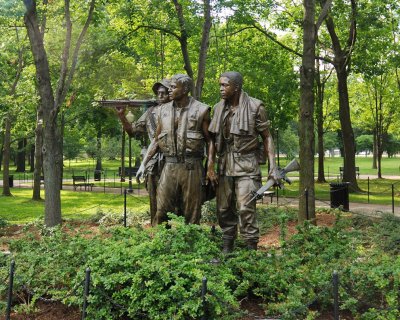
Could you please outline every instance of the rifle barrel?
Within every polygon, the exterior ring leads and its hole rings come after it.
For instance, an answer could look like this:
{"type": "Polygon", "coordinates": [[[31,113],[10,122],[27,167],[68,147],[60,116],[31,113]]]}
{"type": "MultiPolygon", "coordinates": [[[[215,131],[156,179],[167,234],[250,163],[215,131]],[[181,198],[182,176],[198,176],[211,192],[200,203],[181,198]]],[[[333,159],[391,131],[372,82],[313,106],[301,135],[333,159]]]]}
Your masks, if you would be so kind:
{"type": "Polygon", "coordinates": [[[126,106],[135,107],[144,107],[142,106],[148,107],[155,106],[157,105],[157,101],[153,99],[145,100],[130,100],[117,99],[113,100],[99,100],[94,102],[98,102],[100,106],[105,107],[128,107],[126,106]]]}

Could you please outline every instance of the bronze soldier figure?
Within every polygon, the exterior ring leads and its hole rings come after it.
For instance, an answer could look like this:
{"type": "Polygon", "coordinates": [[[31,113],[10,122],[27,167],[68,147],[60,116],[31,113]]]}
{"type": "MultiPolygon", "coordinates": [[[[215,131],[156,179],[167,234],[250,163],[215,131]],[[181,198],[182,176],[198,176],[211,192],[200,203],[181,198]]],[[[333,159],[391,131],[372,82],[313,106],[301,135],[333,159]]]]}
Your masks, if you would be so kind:
{"type": "MultiPolygon", "coordinates": [[[[155,225],[167,221],[167,213],[176,211],[180,207],[187,223],[199,224],[201,215],[202,193],[202,187],[204,183],[204,169],[202,163],[205,151],[205,143],[208,147],[208,156],[213,154],[213,145],[208,130],[210,119],[210,107],[196,100],[188,95],[192,88],[192,79],[186,75],[179,74],[172,76],[169,92],[170,97],[173,101],[161,106],[158,115],[158,121],[153,151],[148,153],[145,162],[157,148],[164,154],[165,164],[160,179],[157,191],[157,213],[155,219],[155,225]]],[[[213,162],[208,165],[213,171],[213,162]]]]}
{"type": "Polygon", "coordinates": [[[263,151],[268,157],[270,165],[270,176],[276,180],[277,175],[273,141],[269,129],[269,124],[263,102],[251,97],[242,90],[243,77],[239,72],[225,72],[219,77],[220,92],[222,100],[214,106],[214,115],[209,128],[215,139],[215,148],[218,158],[217,163],[218,185],[216,190],[217,212],[219,224],[223,233],[223,253],[232,252],[237,234],[238,225],[241,235],[245,240],[248,248],[256,250],[259,239],[259,229],[256,214],[256,200],[253,201],[246,206],[247,201],[251,198],[253,192],[257,191],[261,185],[261,181],[259,137],[263,140],[263,151]]]}
{"type": "MultiPolygon", "coordinates": [[[[170,80],[164,79],[155,83],[152,88],[157,97],[157,101],[158,105],[150,107],[146,111],[137,121],[130,125],[125,116],[125,112],[123,108],[117,108],[117,112],[125,130],[131,137],[136,133],[147,133],[151,143],[153,141],[157,125],[157,116],[160,105],[164,104],[170,101],[169,96],[169,90],[170,80]]],[[[157,201],[156,196],[158,183],[162,169],[163,164],[162,153],[155,153],[151,159],[146,164],[141,166],[136,176],[138,180],[142,175],[145,179],[146,188],[149,194],[150,202],[150,208],[151,224],[154,225],[154,221],[157,209],[157,201]]]]}

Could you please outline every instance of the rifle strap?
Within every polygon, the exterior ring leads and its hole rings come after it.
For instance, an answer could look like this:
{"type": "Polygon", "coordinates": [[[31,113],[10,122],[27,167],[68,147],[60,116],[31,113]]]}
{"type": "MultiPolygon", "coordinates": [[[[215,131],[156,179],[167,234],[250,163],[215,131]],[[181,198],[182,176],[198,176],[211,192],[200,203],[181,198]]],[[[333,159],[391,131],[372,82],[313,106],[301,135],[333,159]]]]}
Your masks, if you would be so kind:
{"type": "Polygon", "coordinates": [[[150,109],[149,108],[148,114],[150,125],[155,133],[156,129],[156,121],[153,113],[154,107],[150,109]]]}

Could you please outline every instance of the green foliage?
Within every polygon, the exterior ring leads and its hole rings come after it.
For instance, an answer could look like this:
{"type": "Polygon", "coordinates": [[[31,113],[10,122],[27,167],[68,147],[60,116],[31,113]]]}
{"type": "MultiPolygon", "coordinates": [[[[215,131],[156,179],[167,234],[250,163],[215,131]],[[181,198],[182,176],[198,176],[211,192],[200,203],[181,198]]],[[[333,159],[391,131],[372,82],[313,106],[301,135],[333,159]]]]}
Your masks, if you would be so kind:
{"type": "Polygon", "coordinates": [[[217,224],[216,204],[216,203],[215,199],[214,199],[210,201],[206,201],[202,206],[201,211],[201,222],[204,223],[210,223],[217,224]]]}
{"type": "Polygon", "coordinates": [[[389,134],[384,144],[384,147],[387,152],[389,157],[392,157],[396,155],[396,154],[400,152],[400,140],[393,135],[391,134],[389,134]]]}
{"type": "MultiPolygon", "coordinates": [[[[82,306],[82,284],[86,267],[91,267],[92,281],[88,309],[90,319],[120,319],[128,317],[134,319],[193,319],[203,316],[203,309],[200,293],[202,278],[206,277],[208,281],[208,292],[206,296],[207,319],[234,319],[240,316],[237,300],[256,296],[262,299],[267,316],[278,316],[282,319],[315,319],[317,312],[309,309],[332,309],[332,271],[338,270],[340,285],[339,289],[341,310],[349,310],[358,319],[395,319],[399,318],[400,260],[398,253],[398,220],[388,217],[375,222],[358,218],[353,220],[338,216],[334,227],[316,227],[307,223],[298,227],[298,232],[284,242],[282,248],[265,251],[249,251],[238,248],[226,259],[220,256],[219,242],[208,228],[196,225],[185,225],[183,217],[172,216],[169,229],[163,225],[153,229],[115,227],[101,230],[100,234],[94,235],[81,230],[42,229],[41,236],[28,235],[24,238],[12,242],[10,248],[17,267],[15,288],[22,288],[33,295],[25,302],[31,310],[39,297],[51,298],[73,306],[82,306]],[[381,242],[379,230],[388,238],[381,242]]],[[[292,218],[290,213],[277,209],[267,215],[278,225],[292,218]]],[[[11,258],[0,259],[0,279],[6,278],[11,258]]],[[[0,283],[0,295],[4,295],[7,285],[0,283]]]]}
{"type": "Polygon", "coordinates": [[[363,319],[372,319],[372,315],[382,319],[395,319],[398,315],[399,299],[399,274],[400,260],[379,251],[370,251],[362,246],[362,236],[359,232],[350,229],[350,221],[339,218],[336,225],[332,228],[321,228],[306,224],[298,228],[298,233],[286,242],[280,251],[271,250],[267,252],[240,252],[228,261],[229,266],[241,281],[235,290],[235,294],[239,297],[255,295],[263,299],[267,315],[278,316],[283,319],[289,319],[313,317],[313,313],[308,309],[310,305],[318,304],[322,309],[326,308],[331,309],[332,303],[332,270],[338,270],[340,275],[340,292],[341,310],[350,309],[354,315],[361,315],[363,319]],[[356,289],[353,284],[358,284],[356,289]]]}
{"type": "Polygon", "coordinates": [[[77,158],[77,157],[80,153],[83,147],[83,144],[81,138],[81,131],[77,129],[79,128],[74,127],[76,128],[69,128],[65,131],[64,135],[63,148],[63,154],[65,158],[65,159],[70,160],[77,158]]]}
{"type": "Polygon", "coordinates": [[[394,254],[400,254],[400,218],[396,217],[391,214],[384,214],[381,220],[380,220],[375,224],[372,232],[374,241],[377,244],[385,251],[391,252],[394,254]]]}
{"type": "MultiPolygon", "coordinates": [[[[92,282],[88,313],[88,319],[115,319],[119,316],[127,315],[135,319],[176,319],[199,318],[204,312],[200,293],[203,276],[208,279],[207,310],[207,317],[229,319],[229,313],[237,310],[238,304],[232,293],[230,286],[235,280],[227,266],[221,264],[217,268],[213,262],[221,253],[210,232],[198,225],[186,225],[183,218],[172,217],[171,228],[160,226],[155,230],[145,230],[141,228],[129,229],[117,227],[97,236],[86,234],[83,229],[71,235],[58,229],[44,229],[40,240],[29,234],[25,239],[16,241],[11,244],[11,250],[17,266],[15,288],[24,288],[33,295],[28,302],[33,304],[41,296],[63,301],[65,304],[82,306],[82,283],[86,267],[90,267],[92,272],[92,282]]],[[[2,265],[0,269],[0,278],[8,271],[2,265]]]]}
{"type": "MultiPolygon", "coordinates": [[[[291,126],[290,126],[282,132],[279,133],[279,153],[287,154],[286,155],[287,159],[292,159],[298,155],[299,153],[299,142],[298,138],[297,129],[296,130],[291,126]]],[[[278,146],[277,142],[275,142],[276,147],[278,146]]]]}
{"type": "Polygon", "coordinates": [[[357,152],[365,151],[369,151],[372,152],[373,150],[373,136],[371,135],[361,135],[356,138],[356,144],[357,152]]]}

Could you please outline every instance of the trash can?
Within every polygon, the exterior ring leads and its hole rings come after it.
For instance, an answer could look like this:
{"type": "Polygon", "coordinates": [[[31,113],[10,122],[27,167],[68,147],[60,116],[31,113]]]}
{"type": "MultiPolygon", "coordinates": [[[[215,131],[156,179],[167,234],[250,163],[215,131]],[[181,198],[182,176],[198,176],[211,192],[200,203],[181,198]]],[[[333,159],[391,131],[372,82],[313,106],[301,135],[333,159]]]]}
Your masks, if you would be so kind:
{"type": "Polygon", "coordinates": [[[94,180],[97,181],[101,181],[101,170],[95,170],[94,173],[94,180]]]}
{"type": "Polygon", "coordinates": [[[9,185],[10,189],[12,187],[14,187],[13,179],[13,175],[9,175],[9,185]]]}
{"type": "Polygon", "coordinates": [[[349,182],[344,182],[340,183],[330,183],[330,190],[331,208],[337,208],[342,207],[344,212],[345,211],[349,211],[349,182]]]}

